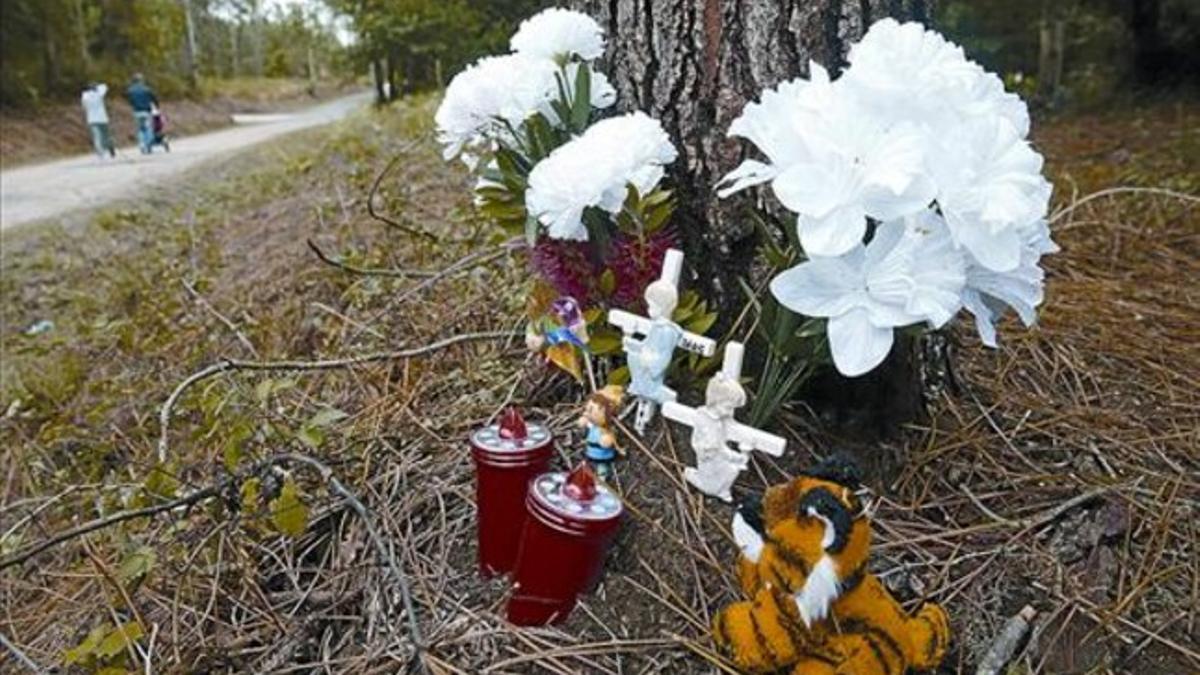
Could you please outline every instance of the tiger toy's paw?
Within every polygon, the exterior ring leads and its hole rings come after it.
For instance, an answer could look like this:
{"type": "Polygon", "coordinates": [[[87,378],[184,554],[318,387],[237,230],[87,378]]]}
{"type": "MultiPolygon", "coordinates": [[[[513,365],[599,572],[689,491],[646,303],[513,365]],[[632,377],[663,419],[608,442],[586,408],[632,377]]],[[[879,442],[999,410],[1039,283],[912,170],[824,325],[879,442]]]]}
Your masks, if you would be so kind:
{"type": "Polygon", "coordinates": [[[922,605],[911,620],[915,624],[912,634],[921,644],[911,664],[912,668],[918,670],[930,670],[939,665],[944,658],[949,644],[951,635],[949,619],[945,610],[938,604],[929,603],[922,605]]]}
{"type": "Polygon", "coordinates": [[[749,601],[734,603],[725,607],[714,616],[712,628],[715,643],[718,649],[733,660],[740,670],[751,672],[768,672],[779,667],[762,647],[761,642],[755,634],[754,603],[749,601]]]}

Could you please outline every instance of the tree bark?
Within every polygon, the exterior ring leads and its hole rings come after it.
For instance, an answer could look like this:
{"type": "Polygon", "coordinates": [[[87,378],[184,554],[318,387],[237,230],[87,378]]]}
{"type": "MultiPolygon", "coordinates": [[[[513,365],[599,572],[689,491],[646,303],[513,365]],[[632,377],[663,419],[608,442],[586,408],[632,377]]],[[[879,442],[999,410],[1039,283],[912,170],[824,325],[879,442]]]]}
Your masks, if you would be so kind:
{"type": "MultiPolygon", "coordinates": [[[[574,5],[597,19],[606,30],[609,47],[602,66],[616,88],[623,109],[640,109],[662,121],[681,153],[670,173],[680,205],[675,218],[691,268],[701,273],[689,281],[715,302],[728,322],[745,303],[738,279],[751,276],[757,244],[750,208],[778,209],[767,189],[718,201],[713,186],[751,151],[744,140],[726,138],[730,123],[765,89],[809,72],[810,59],[837,73],[844,67],[850,45],[876,20],[887,17],[929,22],[935,0],[602,0],[575,0],[574,5]]],[[[913,393],[920,366],[910,356],[916,350],[897,348],[875,376],[820,386],[811,395],[839,407],[838,400],[872,407],[878,428],[892,427],[897,420],[910,419],[922,408],[919,392],[913,393]],[[884,411],[873,405],[882,399],[889,403],[884,411]]]]}

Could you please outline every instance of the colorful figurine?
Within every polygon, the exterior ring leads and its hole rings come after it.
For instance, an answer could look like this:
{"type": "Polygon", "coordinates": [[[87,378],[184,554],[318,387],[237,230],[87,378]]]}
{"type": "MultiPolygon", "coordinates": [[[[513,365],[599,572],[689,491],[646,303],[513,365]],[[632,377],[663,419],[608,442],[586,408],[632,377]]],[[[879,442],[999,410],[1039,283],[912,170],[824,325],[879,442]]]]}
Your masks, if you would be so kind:
{"type": "Polygon", "coordinates": [[[684,478],[702,492],[728,502],[732,501],[731,486],[748,464],[750,451],[758,450],[776,457],[781,456],[786,446],[784,438],[738,423],[734,418],[735,411],[746,403],[746,394],[739,382],[744,350],[742,343],[729,342],[725,348],[722,370],[709,380],[706,389],[706,402],[701,408],[691,408],[673,401],[663,403],[663,416],[692,428],[691,443],[696,456],[697,467],[684,469],[684,478]],[[730,443],[736,444],[738,449],[731,448],[730,443]]]}
{"type": "Polygon", "coordinates": [[[926,603],[910,616],[876,576],[866,571],[870,542],[870,522],[856,493],[859,481],[857,469],[841,460],[827,461],[787,483],[771,487],[760,502],[742,505],[733,521],[733,534],[741,550],[737,575],[744,594],[752,599],[723,607],[713,618],[713,634],[717,643],[744,671],[771,672],[787,668],[793,673],[837,675],[880,675],[936,668],[944,657],[951,636],[947,614],[938,604],[926,603]]]}
{"type": "Polygon", "coordinates": [[[527,310],[530,319],[525,336],[526,345],[530,352],[544,354],[546,359],[579,380],[583,379],[579,356],[582,352],[584,364],[590,366],[587,360],[589,334],[585,318],[577,301],[567,295],[551,300],[553,291],[544,286],[539,286],[532,292],[527,310]]]}
{"type": "Polygon", "coordinates": [[[634,426],[639,434],[644,432],[658,405],[675,399],[676,393],[664,384],[666,372],[672,360],[676,347],[710,357],[715,351],[716,343],[711,339],[685,331],[670,319],[678,302],[678,283],[682,269],[683,253],[675,249],[667,249],[660,279],[648,285],[644,295],[647,305],[648,319],[620,310],[609,310],[608,322],[622,329],[624,334],[623,343],[631,378],[629,392],[638,398],[638,408],[634,426]]]}
{"type": "Polygon", "coordinates": [[[578,426],[585,429],[585,457],[587,461],[602,480],[609,481],[613,476],[613,462],[620,451],[611,425],[618,412],[624,393],[623,387],[613,385],[609,385],[591,394],[585,402],[583,414],[577,421],[578,426]]]}

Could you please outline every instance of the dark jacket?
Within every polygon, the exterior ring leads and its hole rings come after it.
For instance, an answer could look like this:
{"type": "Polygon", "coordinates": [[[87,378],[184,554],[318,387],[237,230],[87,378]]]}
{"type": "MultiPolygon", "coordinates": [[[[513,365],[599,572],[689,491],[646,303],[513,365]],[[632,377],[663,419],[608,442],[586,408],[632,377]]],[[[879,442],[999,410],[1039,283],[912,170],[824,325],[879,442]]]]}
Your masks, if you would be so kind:
{"type": "Polygon", "coordinates": [[[151,112],[153,108],[158,105],[158,100],[153,91],[146,84],[139,82],[135,82],[130,85],[126,91],[126,97],[132,108],[136,112],[151,112]]]}

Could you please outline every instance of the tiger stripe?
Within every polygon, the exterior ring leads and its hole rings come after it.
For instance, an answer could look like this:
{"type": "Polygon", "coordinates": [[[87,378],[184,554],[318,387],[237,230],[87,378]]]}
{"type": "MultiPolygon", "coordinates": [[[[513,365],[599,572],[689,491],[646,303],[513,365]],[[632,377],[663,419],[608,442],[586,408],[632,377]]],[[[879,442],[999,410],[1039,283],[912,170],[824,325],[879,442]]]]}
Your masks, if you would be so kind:
{"type": "Polygon", "coordinates": [[[755,640],[759,646],[761,651],[773,668],[781,665],[781,661],[763,632],[758,620],[757,613],[752,611],[748,615],[755,640]]]}

